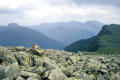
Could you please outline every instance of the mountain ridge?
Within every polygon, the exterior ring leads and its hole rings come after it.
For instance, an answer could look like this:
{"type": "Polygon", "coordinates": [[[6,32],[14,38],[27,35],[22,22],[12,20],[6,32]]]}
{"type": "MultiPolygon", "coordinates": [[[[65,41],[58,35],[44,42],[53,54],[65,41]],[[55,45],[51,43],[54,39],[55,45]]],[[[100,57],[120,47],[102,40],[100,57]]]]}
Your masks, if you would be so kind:
{"type": "Polygon", "coordinates": [[[66,47],[65,48],[64,50],[71,51],[87,51],[91,52],[96,51],[105,51],[110,50],[108,51],[113,50],[115,50],[113,51],[118,50],[119,52],[120,44],[119,46],[120,42],[120,25],[116,24],[112,24],[110,25],[104,25],[102,29],[99,33],[98,35],[88,39],[82,40],[77,41],[73,43],[66,47]]]}
{"type": "Polygon", "coordinates": [[[100,30],[102,26],[103,25],[105,24],[95,21],[89,21],[84,23],[76,21],[71,21],[69,22],[65,22],[49,23],[43,23],[37,26],[30,26],[30,28],[31,28],[40,32],[41,32],[49,37],[54,39],[66,45],[67,45],[75,41],[82,39],[86,39],[96,35],[100,30]]]}
{"type": "Polygon", "coordinates": [[[16,26],[11,26],[9,23],[9,26],[1,26],[0,29],[0,45],[5,46],[16,46],[20,45],[22,46],[29,47],[33,44],[37,44],[42,48],[50,48],[59,49],[63,49],[63,47],[64,45],[57,41],[45,36],[45,35],[39,32],[27,27],[21,26],[20,25],[18,26],[14,25],[16,26]]]}

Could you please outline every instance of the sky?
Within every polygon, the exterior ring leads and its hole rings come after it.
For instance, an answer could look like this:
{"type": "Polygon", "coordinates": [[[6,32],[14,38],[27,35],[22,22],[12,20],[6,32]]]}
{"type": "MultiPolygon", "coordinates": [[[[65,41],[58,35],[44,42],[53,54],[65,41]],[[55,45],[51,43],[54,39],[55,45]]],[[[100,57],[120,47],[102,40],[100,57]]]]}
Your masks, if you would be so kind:
{"type": "Polygon", "coordinates": [[[120,0],[0,0],[0,25],[6,25],[9,23],[17,23],[23,25],[37,25],[41,23],[47,23],[62,22],[77,21],[84,22],[92,20],[98,21],[103,23],[110,24],[114,23],[119,24],[120,22],[120,0]]]}

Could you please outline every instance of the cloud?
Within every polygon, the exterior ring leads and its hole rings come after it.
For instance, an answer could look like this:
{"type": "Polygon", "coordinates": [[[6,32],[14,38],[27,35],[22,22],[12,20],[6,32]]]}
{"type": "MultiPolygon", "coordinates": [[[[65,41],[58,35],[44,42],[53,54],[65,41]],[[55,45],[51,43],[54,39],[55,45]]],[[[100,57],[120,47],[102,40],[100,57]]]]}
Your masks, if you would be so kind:
{"type": "Polygon", "coordinates": [[[90,20],[94,20],[106,23],[119,23],[120,19],[119,20],[120,15],[120,11],[118,6],[121,4],[117,3],[120,1],[118,0],[92,0],[94,1],[90,0],[55,0],[20,0],[0,0],[0,24],[7,24],[12,22],[16,22],[20,24],[25,25],[39,24],[45,22],[55,22],[68,21],[72,21],[72,20],[84,22],[90,20]]]}
{"type": "Polygon", "coordinates": [[[113,6],[120,7],[120,0],[82,0],[84,1],[80,0],[70,0],[73,2],[77,4],[91,4],[102,5],[106,5],[113,6]]]}

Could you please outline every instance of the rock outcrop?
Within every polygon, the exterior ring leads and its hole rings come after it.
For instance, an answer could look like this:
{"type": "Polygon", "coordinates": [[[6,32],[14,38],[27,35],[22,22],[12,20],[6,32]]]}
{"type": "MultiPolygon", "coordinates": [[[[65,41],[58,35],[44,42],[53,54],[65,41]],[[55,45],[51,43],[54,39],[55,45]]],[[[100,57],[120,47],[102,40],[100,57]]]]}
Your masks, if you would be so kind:
{"type": "Polygon", "coordinates": [[[15,47],[0,47],[0,80],[119,80],[120,68],[120,60],[119,62],[120,56],[118,55],[85,55],[81,52],[75,53],[68,52],[61,50],[53,50],[49,49],[45,50],[40,49],[38,46],[35,45],[31,48],[25,48],[21,46],[15,47]]]}

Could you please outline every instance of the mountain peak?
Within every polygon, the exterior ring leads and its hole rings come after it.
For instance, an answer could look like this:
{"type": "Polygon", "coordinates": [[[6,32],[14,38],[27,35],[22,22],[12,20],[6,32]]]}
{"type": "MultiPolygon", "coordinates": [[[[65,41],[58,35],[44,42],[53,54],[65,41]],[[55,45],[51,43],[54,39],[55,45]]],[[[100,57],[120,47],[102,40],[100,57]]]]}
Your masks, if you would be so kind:
{"type": "Polygon", "coordinates": [[[120,25],[116,24],[113,24],[109,25],[104,25],[101,30],[98,34],[97,36],[92,37],[88,39],[82,39],[73,43],[70,45],[66,47],[65,48],[66,51],[73,51],[71,52],[76,51],[74,52],[81,51],[88,51],[92,52],[99,51],[102,53],[119,53],[120,49],[120,25]]]}
{"type": "Polygon", "coordinates": [[[91,20],[84,23],[86,24],[103,24],[103,23],[93,20],[91,21],[91,20]]]}
{"type": "Polygon", "coordinates": [[[12,27],[16,27],[21,26],[16,23],[9,23],[8,26],[12,27]]]}

